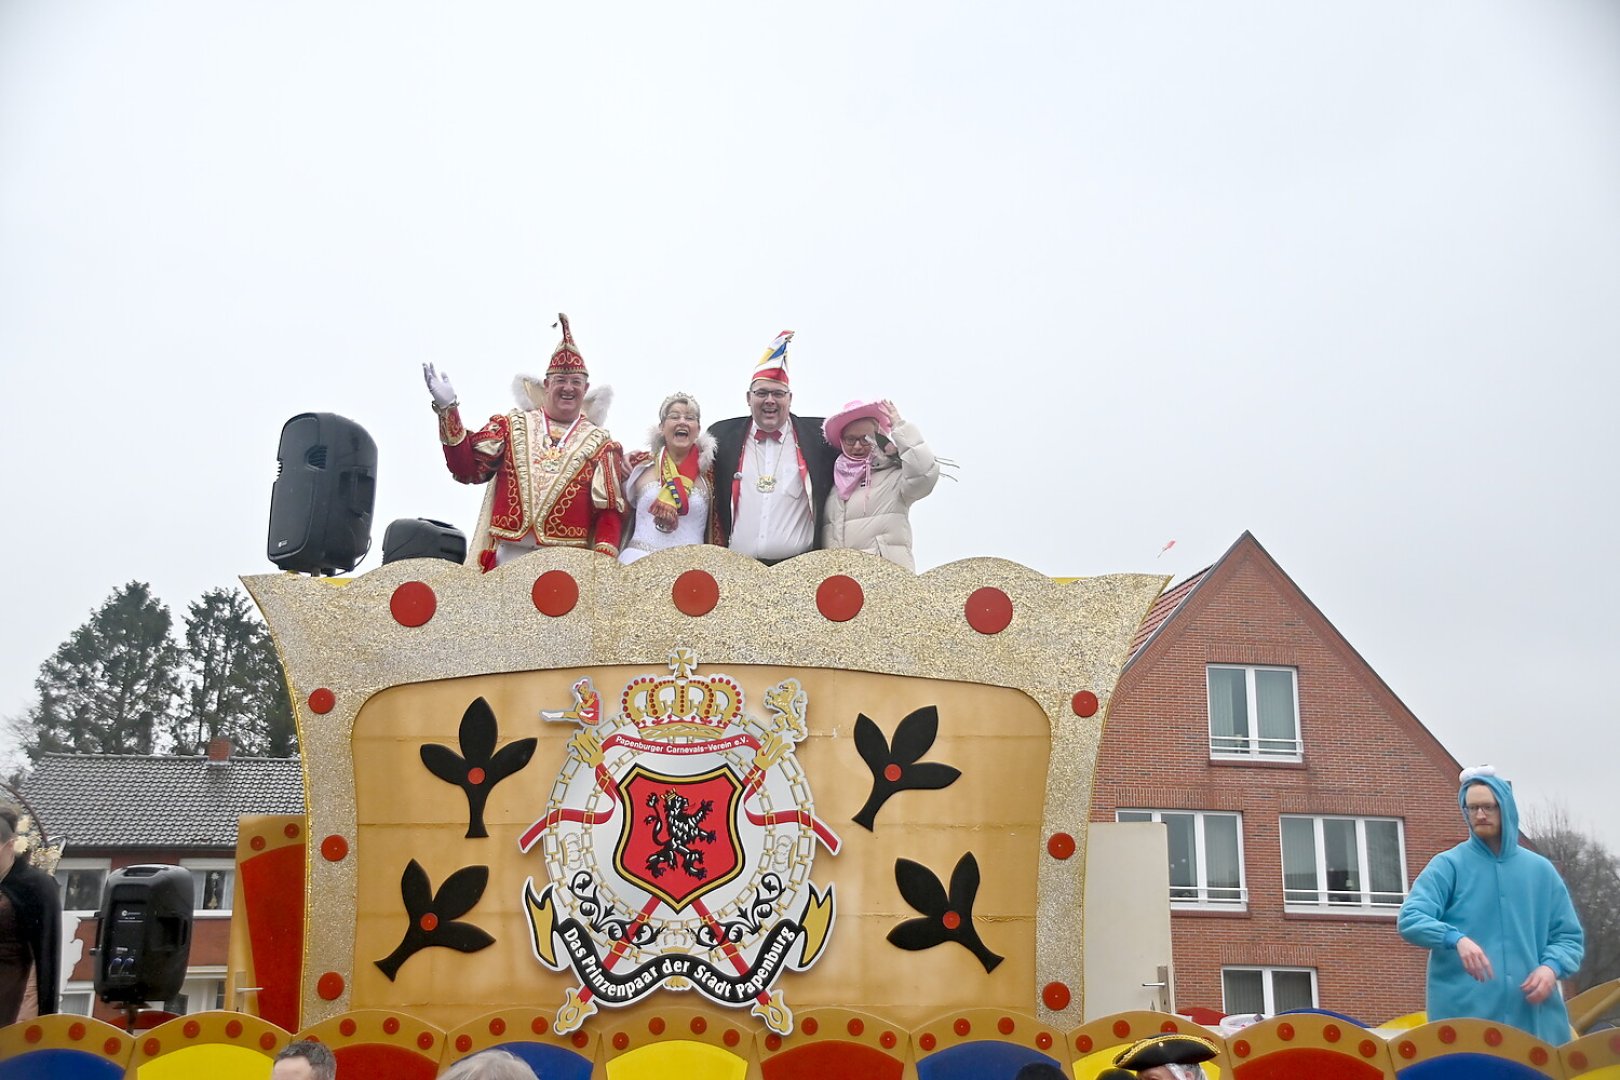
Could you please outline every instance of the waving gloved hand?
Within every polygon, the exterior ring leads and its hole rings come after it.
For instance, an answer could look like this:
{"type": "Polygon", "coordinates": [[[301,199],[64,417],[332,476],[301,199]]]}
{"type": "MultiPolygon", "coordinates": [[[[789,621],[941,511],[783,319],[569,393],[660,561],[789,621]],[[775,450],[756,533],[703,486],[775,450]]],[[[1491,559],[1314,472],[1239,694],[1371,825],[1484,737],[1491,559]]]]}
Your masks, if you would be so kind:
{"type": "Polygon", "coordinates": [[[435,410],[442,411],[457,405],[459,400],[447,374],[437,371],[432,363],[423,363],[424,379],[431,395],[435,410]]]}

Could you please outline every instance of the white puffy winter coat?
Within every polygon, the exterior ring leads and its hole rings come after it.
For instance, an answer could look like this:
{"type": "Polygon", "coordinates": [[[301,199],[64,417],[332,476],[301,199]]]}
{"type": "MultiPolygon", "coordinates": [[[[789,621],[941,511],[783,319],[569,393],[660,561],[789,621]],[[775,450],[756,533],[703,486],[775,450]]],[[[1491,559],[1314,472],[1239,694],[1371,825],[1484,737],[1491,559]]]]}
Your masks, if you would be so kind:
{"type": "Polygon", "coordinates": [[[938,481],[940,466],[915,425],[902,421],[889,436],[893,452],[874,451],[870,482],[855,490],[847,500],[841,499],[836,488],[830,492],[825,505],[824,548],[832,549],[847,548],[872,552],[914,571],[912,529],[908,517],[911,505],[931,492],[938,481]]]}

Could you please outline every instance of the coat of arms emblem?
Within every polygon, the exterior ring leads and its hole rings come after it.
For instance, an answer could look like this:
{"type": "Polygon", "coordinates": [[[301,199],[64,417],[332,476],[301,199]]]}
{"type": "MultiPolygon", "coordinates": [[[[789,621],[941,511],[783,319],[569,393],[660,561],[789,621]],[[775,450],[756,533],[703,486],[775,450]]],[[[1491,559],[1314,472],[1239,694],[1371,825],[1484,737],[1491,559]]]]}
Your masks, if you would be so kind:
{"type": "Polygon", "coordinates": [[[601,1005],[619,1008],[661,989],[694,990],[720,1006],[749,1007],[771,1030],[788,1035],[794,1019],[776,982],[784,971],[808,969],[824,950],[834,919],[833,887],[818,889],[809,878],[818,846],[836,855],[841,841],[814,813],[809,784],[793,752],[806,733],[807,696],[797,679],[786,679],[764,692],[764,718],[747,715],[742,687],[728,675],[696,676],[697,657],[685,648],[670,655],[671,675],[642,675],[624,687],[619,714],[604,718],[602,702],[588,678],[575,683],[572,709],[541,712],[547,720],[579,725],[542,815],[519,839],[524,853],[540,847],[550,884],[537,894],[531,877],[524,892],[535,957],[553,970],[572,970],[580,985],[569,988],[555,1018],[558,1033],[574,1031],[601,1005]]]}

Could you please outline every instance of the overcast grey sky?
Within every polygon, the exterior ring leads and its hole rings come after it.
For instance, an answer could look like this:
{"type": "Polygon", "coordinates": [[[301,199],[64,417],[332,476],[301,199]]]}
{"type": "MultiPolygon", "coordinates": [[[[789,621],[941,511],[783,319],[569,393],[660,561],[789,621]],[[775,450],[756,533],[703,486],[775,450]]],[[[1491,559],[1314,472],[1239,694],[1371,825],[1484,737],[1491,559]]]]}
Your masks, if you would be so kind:
{"type": "Polygon", "coordinates": [[[563,309],[596,376],[619,391],[609,426],[636,445],[666,392],[694,391],[709,421],[741,411],[748,368],[778,330],[793,327],[796,410],[816,414],[856,396],[889,396],[962,471],[916,511],[919,566],[995,554],[1055,575],[1196,571],[1249,528],[1458,759],[1496,762],[1529,804],[1555,797],[1620,850],[1613,777],[1617,580],[1604,561],[1614,550],[1620,293],[1620,5],[1607,0],[739,5],[105,2],[0,0],[0,346],[7,411],[0,714],[25,710],[39,665],[118,584],[145,579],[179,616],[206,589],[263,571],[268,501],[280,424],[301,410],[334,410],[364,423],[380,445],[376,523],[425,515],[471,525],[478,498],[446,475],[417,366],[428,359],[451,372],[470,419],[507,409],[513,372],[541,369],[563,309]]]}

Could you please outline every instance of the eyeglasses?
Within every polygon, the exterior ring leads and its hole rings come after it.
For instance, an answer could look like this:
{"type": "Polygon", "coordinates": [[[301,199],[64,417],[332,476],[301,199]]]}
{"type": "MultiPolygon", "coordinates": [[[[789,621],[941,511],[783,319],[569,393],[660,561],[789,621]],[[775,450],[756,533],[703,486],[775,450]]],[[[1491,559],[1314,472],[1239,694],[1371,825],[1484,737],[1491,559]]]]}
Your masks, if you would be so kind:
{"type": "Polygon", "coordinates": [[[790,396],[790,391],[778,389],[768,389],[762,388],[750,391],[752,397],[758,400],[763,401],[769,399],[780,400],[785,399],[790,396]]]}
{"type": "Polygon", "coordinates": [[[1497,804],[1466,804],[1465,809],[1467,814],[1472,815],[1484,814],[1488,816],[1493,816],[1497,814],[1500,808],[1497,804]]]}

